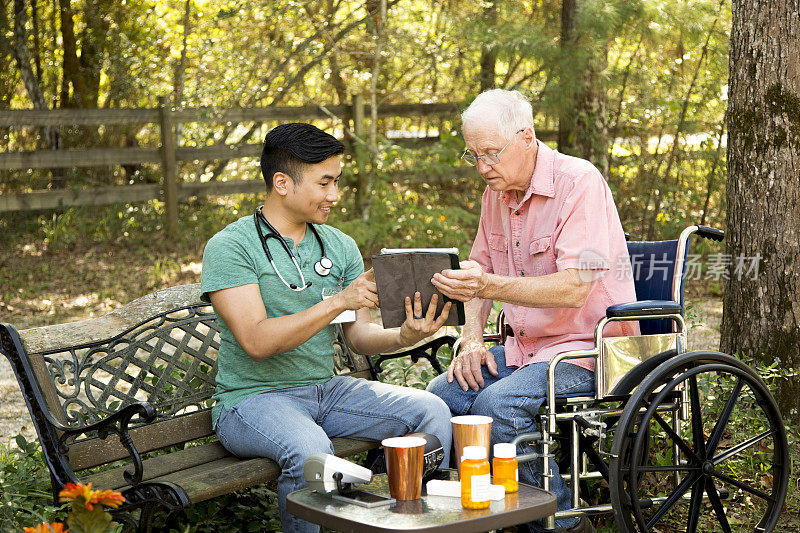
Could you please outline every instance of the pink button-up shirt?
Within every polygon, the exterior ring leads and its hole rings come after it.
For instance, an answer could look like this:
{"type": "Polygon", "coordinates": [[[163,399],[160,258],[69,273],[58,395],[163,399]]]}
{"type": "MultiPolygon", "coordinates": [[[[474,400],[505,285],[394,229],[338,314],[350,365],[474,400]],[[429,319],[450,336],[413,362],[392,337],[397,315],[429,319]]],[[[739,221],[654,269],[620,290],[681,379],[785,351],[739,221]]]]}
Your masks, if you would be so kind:
{"type": "MultiPolygon", "coordinates": [[[[567,269],[594,270],[596,277],[584,306],[580,308],[533,308],[503,303],[506,319],[515,333],[505,344],[506,365],[510,367],[521,367],[533,362],[546,361],[565,351],[592,349],[595,326],[605,315],[607,306],[637,301],[623,229],[609,187],[599,171],[588,161],[564,155],[539,142],[536,165],[530,184],[521,201],[517,201],[516,191],[495,192],[487,188],[483,194],[480,223],[470,256],[487,272],[505,276],[543,276],[567,269]]],[[[639,331],[638,322],[612,322],[604,329],[604,336],[637,335],[639,331]]],[[[594,371],[594,357],[569,361],[594,371]]]]}

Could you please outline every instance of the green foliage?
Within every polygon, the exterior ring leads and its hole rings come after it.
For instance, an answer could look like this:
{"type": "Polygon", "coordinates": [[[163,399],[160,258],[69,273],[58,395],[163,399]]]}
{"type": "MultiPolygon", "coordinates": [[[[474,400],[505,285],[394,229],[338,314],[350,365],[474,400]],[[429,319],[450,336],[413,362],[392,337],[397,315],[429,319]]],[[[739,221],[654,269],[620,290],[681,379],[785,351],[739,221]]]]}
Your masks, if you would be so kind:
{"type": "Polygon", "coordinates": [[[72,503],[72,510],[67,519],[67,523],[70,532],[77,533],[106,533],[112,530],[112,518],[111,514],[103,510],[101,505],[96,505],[92,511],[89,511],[84,504],[72,503]]]}
{"type": "Polygon", "coordinates": [[[50,523],[64,516],[67,505],[54,506],[50,483],[49,475],[44,463],[41,448],[38,441],[28,442],[22,435],[16,435],[15,440],[17,447],[13,448],[10,444],[0,443],[0,531],[19,530],[24,526],[30,526],[36,523],[50,523]]]}
{"type": "Polygon", "coordinates": [[[278,513],[276,485],[275,481],[252,488],[198,503],[185,510],[174,513],[166,519],[162,516],[158,517],[154,526],[154,530],[170,533],[215,533],[219,531],[244,532],[280,531],[280,521],[278,513]]]}

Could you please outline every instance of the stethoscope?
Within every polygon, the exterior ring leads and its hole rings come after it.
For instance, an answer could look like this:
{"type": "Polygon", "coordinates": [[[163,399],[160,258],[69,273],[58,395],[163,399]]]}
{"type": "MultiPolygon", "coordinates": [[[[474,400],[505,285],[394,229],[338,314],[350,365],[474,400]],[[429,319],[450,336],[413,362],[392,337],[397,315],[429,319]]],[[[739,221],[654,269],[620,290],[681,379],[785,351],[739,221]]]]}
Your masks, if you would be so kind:
{"type": "MultiPolygon", "coordinates": [[[[260,241],[270,264],[284,285],[294,291],[299,292],[304,290],[312,285],[312,281],[306,281],[302,271],[291,249],[276,229],[266,220],[261,211],[263,206],[259,206],[254,213],[254,220],[260,241]],[[267,240],[272,237],[278,240],[291,259],[301,278],[301,288],[292,283],[287,283],[275,265],[273,259],[272,255],[267,245],[267,240]],[[265,237],[262,232],[259,222],[259,220],[264,223],[271,233],[265,237]]],[[[307,223],[319,244],[321,249],[321,257],[314,265],[314,270],[318,275],[323,277],[328,276],[333,265],[332,261],[326,257],[324,244],[316,228],[311,223],[307,223]]]]}

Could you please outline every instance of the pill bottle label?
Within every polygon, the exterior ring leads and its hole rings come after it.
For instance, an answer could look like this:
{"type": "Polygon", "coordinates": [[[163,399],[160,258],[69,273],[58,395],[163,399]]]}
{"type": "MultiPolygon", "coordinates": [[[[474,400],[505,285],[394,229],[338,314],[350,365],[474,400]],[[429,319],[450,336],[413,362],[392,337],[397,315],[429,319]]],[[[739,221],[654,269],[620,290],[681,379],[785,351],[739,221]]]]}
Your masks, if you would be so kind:
{"type": "Polygon", "coordinates": [[[473,475],[471,478],[471,498],[472,502],[482,502],[489,501],[489,493],[490,477],[489,473],[484,475],[473,475]]]}

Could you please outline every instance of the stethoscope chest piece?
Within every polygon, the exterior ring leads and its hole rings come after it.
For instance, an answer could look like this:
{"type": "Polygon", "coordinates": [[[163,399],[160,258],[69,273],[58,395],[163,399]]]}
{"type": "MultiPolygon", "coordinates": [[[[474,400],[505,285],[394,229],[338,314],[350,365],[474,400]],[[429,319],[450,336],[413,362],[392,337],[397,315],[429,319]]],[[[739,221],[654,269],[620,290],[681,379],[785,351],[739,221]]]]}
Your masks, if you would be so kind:
{"type": "Polygon", "coordinates": [[[315,263],[314,268],[315,272],[319,275],[323,277],[329,275],[333,264],[331,260],[324,255],[315,263]]]}

